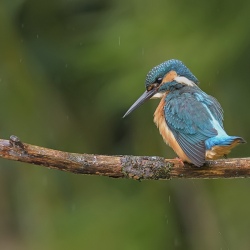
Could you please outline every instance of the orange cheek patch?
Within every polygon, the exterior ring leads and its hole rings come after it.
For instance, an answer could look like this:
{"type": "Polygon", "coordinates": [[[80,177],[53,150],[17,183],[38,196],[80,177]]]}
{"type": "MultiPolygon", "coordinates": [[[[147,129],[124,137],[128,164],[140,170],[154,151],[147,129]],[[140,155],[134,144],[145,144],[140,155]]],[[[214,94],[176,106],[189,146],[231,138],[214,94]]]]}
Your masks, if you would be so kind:
{"type": "Polygon", "coordinates": [[[174,71],[169,71],[171,72],[167,73],[163,79],[162,83],[170,82],[173,81],[174,78],[177,77],[177,73],[174,71]]]}

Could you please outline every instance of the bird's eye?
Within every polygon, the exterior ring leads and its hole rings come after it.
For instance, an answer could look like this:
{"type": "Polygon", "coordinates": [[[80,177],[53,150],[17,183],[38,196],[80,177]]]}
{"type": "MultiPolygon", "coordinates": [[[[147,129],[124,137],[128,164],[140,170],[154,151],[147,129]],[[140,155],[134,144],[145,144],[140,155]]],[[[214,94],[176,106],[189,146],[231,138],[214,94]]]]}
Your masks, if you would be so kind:
{"type": "Polygon", "coordinates": [[[159,84],[162,82],[162,77],[158,77],[160,78],[156,78],[155,82],[159,84]]]}

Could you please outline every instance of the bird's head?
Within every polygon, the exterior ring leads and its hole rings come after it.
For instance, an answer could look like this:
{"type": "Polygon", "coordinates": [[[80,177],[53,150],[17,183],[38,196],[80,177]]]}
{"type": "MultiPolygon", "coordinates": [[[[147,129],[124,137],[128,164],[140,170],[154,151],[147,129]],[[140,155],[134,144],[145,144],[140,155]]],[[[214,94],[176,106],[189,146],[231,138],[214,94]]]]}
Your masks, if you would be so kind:
{"type": "Polygon", "coordinates": [[[128,110],[123,117],[127,116],[130,113],[141,105],[147,100],[151,98],[161,98],[165,93],[175,89],[181,88],[185,86],[195,86],[199,83],[198,80],[184,64],[180,61],[175,59],[170,60],[166,61],[157,66],[150,70],[146,77],[145,86],[146,90],[138,99],[128,110]]]}

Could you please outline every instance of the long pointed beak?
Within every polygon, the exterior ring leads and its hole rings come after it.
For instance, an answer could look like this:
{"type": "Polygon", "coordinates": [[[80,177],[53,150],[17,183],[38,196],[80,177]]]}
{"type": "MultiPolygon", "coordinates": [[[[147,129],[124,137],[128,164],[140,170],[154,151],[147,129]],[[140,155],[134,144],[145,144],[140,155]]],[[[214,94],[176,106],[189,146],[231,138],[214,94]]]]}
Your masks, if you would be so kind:
{"type": "Polygon", "coordinates": [[[125,114],[123,117],[124,118],[129,115],[129,114],[140,106],[147,100],[151,98],[156,92],[156,89],[153,89],[149,91],[145,91],[137,100],[129,109],[125,114]]]}

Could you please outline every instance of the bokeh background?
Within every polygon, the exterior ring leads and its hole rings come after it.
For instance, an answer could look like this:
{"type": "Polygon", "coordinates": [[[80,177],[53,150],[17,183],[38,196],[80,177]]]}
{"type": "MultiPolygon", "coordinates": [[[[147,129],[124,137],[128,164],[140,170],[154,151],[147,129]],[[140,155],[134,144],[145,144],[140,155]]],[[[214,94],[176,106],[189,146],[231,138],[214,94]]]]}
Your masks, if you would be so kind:
{"type": "MultiPolygon", "coordinates": [[[[225,110],[225,128],[230,135],[239,135],[250,141],[249,93],[250,37],[249,19],[250,1],[188,1],[156,0],[152,1],[70,0],[0,0],[0,137],[7,140],[12,133],[28,143],[71,152],[105,154],[157,155],[167,157],[176,157],[171,149],[164,144],[152,120],[158,101],[154,100],[146,103],[126,119],[122,119],[123,114],[144,90],[145,75],[152,67],[168,59],[175,58],[182,60],[200,80],[202,89],[219,100],[225,110]]],[[[0,160],[0,249],[14,250],[71,249],[112,249],[130,250],[145,249],[250,249],[249,231],[250,227],[250,179],[208,180],[136,181],[103,177],[76,175],[10,161],[0,160]]],[[[229,157],[249,157],[249,143],[235,149],[229,157]]]]}

